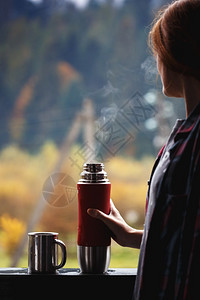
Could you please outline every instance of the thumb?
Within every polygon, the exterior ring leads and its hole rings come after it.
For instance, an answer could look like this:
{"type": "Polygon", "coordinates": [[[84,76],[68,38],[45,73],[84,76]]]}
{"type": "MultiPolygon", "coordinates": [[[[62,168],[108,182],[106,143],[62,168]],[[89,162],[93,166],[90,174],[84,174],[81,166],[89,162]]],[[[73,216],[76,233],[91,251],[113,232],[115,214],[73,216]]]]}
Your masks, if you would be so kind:
{"type": "Polygon", "coordinates": [[[101,211],[97,209],[90,208],[86,210],[88,211],[87,212],[90,216],[98,219],[105,222],[105,219],[108,219],[108,215],[101,211]]]}
{"type": "Polygon", "coordinates": [[[104,223],[110,230],[112,234],[111,236],[115,239],[116,239],[115,236],[114,232],[115,228],[115,226],[111,216],[106,214],[103,212],[97,209],[92,208],[88,208],[90,209],[87,209],[87,213],[92,217],[98,219],[104,223]]]}

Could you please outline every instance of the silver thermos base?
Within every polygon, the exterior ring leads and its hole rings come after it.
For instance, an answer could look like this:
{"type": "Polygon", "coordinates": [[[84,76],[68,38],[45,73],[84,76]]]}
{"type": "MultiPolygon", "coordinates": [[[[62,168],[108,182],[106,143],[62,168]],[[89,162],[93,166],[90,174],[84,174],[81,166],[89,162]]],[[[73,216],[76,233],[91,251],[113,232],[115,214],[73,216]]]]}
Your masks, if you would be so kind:
{"type": "Polygon", "coordinates": [[[87,273],[94,274],[103,273],[107,272],[109,266],[111,253],[111,247],[109,246],[97,246],[93,247],[81,246],[77,245],[77,255],[80,268],[82,272],[83,273],[87,273]]]}

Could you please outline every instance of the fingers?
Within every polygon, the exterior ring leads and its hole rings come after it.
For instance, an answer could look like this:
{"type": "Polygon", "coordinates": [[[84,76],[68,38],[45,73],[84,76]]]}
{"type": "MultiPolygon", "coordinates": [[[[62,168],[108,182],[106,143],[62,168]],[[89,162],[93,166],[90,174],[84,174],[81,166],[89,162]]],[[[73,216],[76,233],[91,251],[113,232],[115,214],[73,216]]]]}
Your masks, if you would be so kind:
{"type": "Polygon", "coordinates": [[[104,220],[108,215],[97,209],[90,208],[86,210],[88,211],[87,212],[90,216],[101,220],[104,221],[104,220]]]}
{"type": "Polygon", "coordinates": [[[104,221],[106,217],[106,220],[108,216],[112,213],[114,207],[115,210],[115,207],[113,202],[110,198],[110,211],[109,215],[108,215],[97,209],[95,209],[91,208],[87,209],[87,213],[92,217],[99,219],[103,221],[104,221]]]}
{"type": "Polygon", "coordinates": [[[139,232],[138,231],[130,227],[124,220],[115,206],[111,199],[110,204],[110,212],[109,214],[105,214],[105,213],[97,209],[91,208],[87,209],[87,213],[92,217],[101,220],[107,226],[110,231],[111,236],[119,245],[124,246],[130,246],[134,248],[136,248],[140,247],[141,240],[142,234],[143,232],[136,235],[135,232],[139,232]],[[134,237],[133,235],[134,232],[134,237]],[[135,237],[134,239],[132,238],[135,237]]]}
{"type": "Polygon", "coordinates": [[[111,215],[108,215],[101,211],[97,209],[89,208],[87,211],[88,214],[92,217],[96,218],[100,220],[112,231],[113,231],[114,227],[113,229],[115,221],[113,219],[111,215]]]}
{"type": "Polygon", "coordinates": [[[113,222],[114,223],[111,216],[106,214],[101,211],[97,209],[88,208],[87,212],[90,216],[100,220],[110,229],[110,234],[113,239],[116,240],[116,237],[113,231],[114,231],[114,226],[113,222]]]}

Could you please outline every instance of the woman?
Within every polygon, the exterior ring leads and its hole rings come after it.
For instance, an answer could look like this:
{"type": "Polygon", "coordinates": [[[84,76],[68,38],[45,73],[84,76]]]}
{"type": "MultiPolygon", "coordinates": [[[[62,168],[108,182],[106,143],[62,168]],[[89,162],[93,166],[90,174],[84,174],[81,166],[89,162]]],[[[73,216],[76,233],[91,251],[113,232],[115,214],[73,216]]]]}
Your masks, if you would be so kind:
{"type": "Polygon", "coordinates": [[[140,256],[134,294],[134,299],[200,299],[200,280],[198,275],[200,268],[200,32],[200,0],[180,0],[172,3],[161,12],[156,20],[150,33],[150,38],[152,49],[157,61],[157,66],[163,86],[163,93],[168,97],[184,97],[186,110],[186,119],[177,121],[166,144],[161,150],[155,162],[149,182],[149,189],[147,195],[147,208],[144,231],[131,228],[123,219],[111,201],[111,210],[109,216],[96,209],[89,209],[88,214],[103,221],[112,232],[114,238],[120,245],[129,247],[140,248],[140,256]]]}

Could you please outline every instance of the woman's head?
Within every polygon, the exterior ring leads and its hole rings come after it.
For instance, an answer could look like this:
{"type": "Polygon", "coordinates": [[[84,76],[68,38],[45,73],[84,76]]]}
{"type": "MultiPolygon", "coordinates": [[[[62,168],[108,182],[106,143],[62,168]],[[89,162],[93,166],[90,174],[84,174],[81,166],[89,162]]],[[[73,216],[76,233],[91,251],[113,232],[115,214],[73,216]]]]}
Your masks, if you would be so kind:
{"type": "Polygon", "coordinates": [[[180,74],[192,76],[199,80],[200,80],[200,35],[199,31],[200,27],[200,0],[178,0],[169,5],[162,10],[157,17],[149,36],[150,43],[155,56],[159,58],[158,63],[160,60],[160,65],[163,64],[165,69],[180,74]]]}

